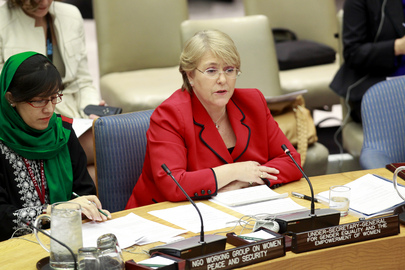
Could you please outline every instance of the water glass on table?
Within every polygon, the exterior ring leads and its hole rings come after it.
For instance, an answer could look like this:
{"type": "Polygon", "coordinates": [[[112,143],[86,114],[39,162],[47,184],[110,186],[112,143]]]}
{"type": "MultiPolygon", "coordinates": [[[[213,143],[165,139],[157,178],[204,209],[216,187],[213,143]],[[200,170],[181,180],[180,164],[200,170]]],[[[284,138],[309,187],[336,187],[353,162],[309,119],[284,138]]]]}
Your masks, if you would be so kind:
{"type": "Polygon", "coordinates": [[[51,231],[50,235],[71,249],[74,254],[73,256],[67,248],[52,239],[50,243],[50,247],[41,242],[36,229],[35,231],[35,235],[40,245],[50,253],[50,267],[53,269],[75,269],[75,262],[79,249],[83,247],[82,232],[81,208],[80,204],[69,202],[61,202],[52,204],[51,209],[51,215],[45,214],[38,216],[34,223],[37,228],[41,224],[43,219],[50,220],[51,224],[51,231]]]}
{"type": "Polygon", "coordinates": [[[334,209],[340,211],[341,215],[339,216],[344,217],[348,215],[348,213],[350,202],[350,194],[351,188],[346,186],[338,185],[330,187],[329,192],[329,207],[330,209],[334,209]]]}
{"type": "Polygon", "coordinates": [[[122,252],[118,243],[117,237],[113,234],[104,234],[97,239],[97,246],[99,250],[99,259],[102,270],[124,270],[125,266],[123,257],[122,252]]]}
{"type": "Polygon", "coordinates": [[[99,253],[99,252],[98,248],[94,247],[84,247],[79,249],[78,256],[78,270],[100,270],[99,253]]]}

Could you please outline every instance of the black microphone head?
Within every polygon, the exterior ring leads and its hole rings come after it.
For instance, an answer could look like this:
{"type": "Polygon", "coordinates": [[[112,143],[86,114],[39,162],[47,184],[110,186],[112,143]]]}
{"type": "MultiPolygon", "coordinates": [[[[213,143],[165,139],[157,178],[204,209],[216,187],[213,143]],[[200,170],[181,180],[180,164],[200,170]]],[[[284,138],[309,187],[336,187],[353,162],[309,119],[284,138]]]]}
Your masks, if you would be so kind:
{"type": "Polygon", "coordinates": [[[281,147],[285,153],[291,152],[289,150],[285,144],[284,143],[281,147]]]}
{"type": "Polygon", "coordinates": [[[167,166],[167,165],[163,163],[161,166],[163,169],[167,174],[171,174],[171,172],[167,166]]]}

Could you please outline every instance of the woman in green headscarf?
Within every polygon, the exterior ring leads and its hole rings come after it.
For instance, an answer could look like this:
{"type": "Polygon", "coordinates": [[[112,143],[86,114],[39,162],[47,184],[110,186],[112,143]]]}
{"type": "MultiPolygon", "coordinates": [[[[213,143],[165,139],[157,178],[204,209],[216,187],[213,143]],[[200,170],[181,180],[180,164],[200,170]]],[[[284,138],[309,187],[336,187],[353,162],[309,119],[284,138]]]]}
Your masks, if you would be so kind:
{"type": "Polygon", "coordinates": [[[62,83],[60,75],[53,64],[43,55],[33,52],[24,52],[10,57],[6,62],[0,75],[0,225],[0,240],[4,240],[10,237],[15,231],[17,235],[27,233],[21,223],[20,218],[33,221],[40,214],[51,211],[49,205],[55,202],[71,200],[81,204],[84,215],[93,220],[103,221],[107,218],[100,214],[97,208],[101,209],[101,203],[95,195],[96,189],[93,181],[87,171],[86,156],[72,128],[72,120],[54,113],[55,107],[62,99],[62,83]],[[79,194],[78,199],[71,194],[79,194]]]}

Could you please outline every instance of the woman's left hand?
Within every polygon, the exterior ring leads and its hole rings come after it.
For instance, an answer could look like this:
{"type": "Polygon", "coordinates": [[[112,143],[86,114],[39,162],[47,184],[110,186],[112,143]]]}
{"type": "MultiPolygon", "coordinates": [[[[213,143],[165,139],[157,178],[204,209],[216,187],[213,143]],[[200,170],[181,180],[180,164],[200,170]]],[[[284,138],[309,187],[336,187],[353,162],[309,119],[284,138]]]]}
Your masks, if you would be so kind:
{"type": "Polygon", "coordinates": [[[88,219],[96,221],[106,221],[107,219],[111,219],[111,215],[109,211],[102,208],[101,202],[99,200],[96,195],[89,195],[85,196],[81,196],[70,201],[73,202],[78,203],[80,204],[82,208],[82,212],[88,219]],[[99,209],[107,215],[107,217],[100,212],[99,209]]]}

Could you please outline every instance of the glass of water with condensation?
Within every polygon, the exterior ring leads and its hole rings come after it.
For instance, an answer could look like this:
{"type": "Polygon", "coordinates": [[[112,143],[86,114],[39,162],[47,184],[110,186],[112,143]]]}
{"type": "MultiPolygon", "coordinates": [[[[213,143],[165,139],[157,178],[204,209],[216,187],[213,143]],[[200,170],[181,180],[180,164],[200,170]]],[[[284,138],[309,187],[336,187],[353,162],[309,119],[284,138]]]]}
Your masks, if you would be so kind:
{"type": "MultiPolygon", "coordinates": [[[[83,247],[82,232],[81,208],[80,204],[69,202],[61,202],[52,204],[51,216],[46,214],[38,216],[35,223],[39,223],[43,219],[50,219],[51,223],[51,236],[68,246],[73,252],[75,257],[77,258],[78,250],[83,247]]],[[[50,249],[40,241],[35,231],[35,233],[39,242],[43,248],[50,252],[50,267],[53,269],[74,269],[74,262],[75,260],[69,250],[54,240],[51,240],[50,249]]]]}
{"type": "Polygon", "coordinates": [[[350,191],[351,191],[350,187],[339,185],[335,186],[330,187],[329,192],[329,207],[330,209],[334,209],[340,211],[342,217],[348,216],[348,212],[350,203],[350,191]]]}

